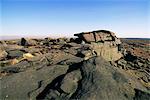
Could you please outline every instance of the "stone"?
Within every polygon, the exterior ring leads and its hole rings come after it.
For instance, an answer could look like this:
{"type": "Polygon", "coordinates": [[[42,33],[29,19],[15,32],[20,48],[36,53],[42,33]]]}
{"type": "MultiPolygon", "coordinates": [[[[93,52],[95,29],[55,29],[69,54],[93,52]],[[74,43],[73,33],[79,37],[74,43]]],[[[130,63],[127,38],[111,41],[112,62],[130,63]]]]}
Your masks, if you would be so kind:
{"type": "Polygon", "coordinates": [[[26,39],[25,38],[21,38],[21,43],[19,43],[23,46],[29,45],[28,44],[28,43],[26,39]]]}
{"type": "Polygon", "coordinates": [[[13,65],[17,64],[18,62],[19,64],[19,60],[15,58],[16,59],[11,60],[10,64],[13,65]]]}
{"type": "Polygon", "coordinates": [[[123,55],[122,56],[121,52],[118,52],[118,48],[114,47],[112,47],[105,45],[97,43],[92,43],[91,46],[92,49],[96,52],[97,56],[102,56],[105,60],[110,61],[116,61],[120,59],[123,55]]]}
{"type": "Polygon", "coordinates": [[[138,62],[136,63],[141,67],[143,64],[144,63],[138,62]]]}
{"type": "Polygon", "coordinates": [[[94,56],[93,52],[90,50],[84,50],[80,51],[75,55],[82,58],[84,58],[84,60],[86,60],[94,56]]]}
{"type": "Polygon", "coordinates": [[[150,98],[150,92],[146,91],[138,90],[140,89],[135,89],[135,93],[136,91],[135,95],[134,100],[149,100],[150,98]]]}
{"type": "Polygon", "coordinates": [[[23,56],[24,52],[25,51],[17,50],[12,50],[8,51],[8,58],[18,58],[23,56]]]}
{"type": "Polygon", "coordinates": [[[78,86],[78,81],[81,80],[82,77],[81,74],[80,70],[76,70],[71,72],[67,74],[66,74],[62,82],[61,81],[61,85],[60,88],[66,93],[70,93],[68,94],[73,93],[76,91],[76,90],[78,86]]]}
{"type": "MultiPolygon", "coordinates": [[[[133,99],[135,95],[134,87],[142,87],[142,85],[139,86],[133,85],[135,81],[133,82],[130,81],[129,75],[123,72],[117,68],[115,68],[112,66],[105,60],[101,57],[94,57],[90,59],[83,62],[80,67],[81,67],[82,79],[79,84],[79,88],[80,87],[71,97],[71,99],[86,100],[124,100],[133,100],[133,99]],[[128,84],[131,82],[133,84],[128,84]]],[[[140,83],[136,81],[136,85],[140,83]]],[[[143,89],[145,89],[144,86],[143,89]]]]}
{"type": "Polygon", "coordinates": [[[21,100],[22,98],[27,100],[28,99],[33,99],[35,100],[37,95],[44,90],[46,86],[50,83],[57,77],[61,75],[66,73],[68,68],[68,66],[60,65],[56,65],[54,66],[50,66],[44,67],[38,70],[29,70],[21,73],[17,73],[12,75],[3,77],[1,80],[0,79],[2,85],[1,86],[0,91],[2,92],[1,95],[1,99],[6,99],[6,96],[9,95],[7,99],[15,99],[21,100]]]}
{"type": "Polygon", "coordinates": [[[34,56],[30,53],[25,53],[24,55],[23,53],[23,58],[26,59],[32,59],[34,56]]]}
{"type": "Polygon", "coordinates": [[[26,39],[28,38],[24,39],[26,38],[21,38],[21,39],[18,44],[22,46],[33,46],[37,45],[37,42],[35,40],[31,39],[26,39]]]}
{"type": "Polygon", "coordinates": [[[0,48],[0,60],[2,60],[6,58],[8,54],[5,50],[1,50],[0,48]]]}
{"type": "Polygon", "coordinates": [[[93,51],[96,51],[94,52],[98,55],[96,56],[102,56],[105,60],[110,61],[116,61],[120,59],[120,58],[124,56],[122,55],[120,47],[121,42],[120,39],[117,38],[113,32],[105,30],[100,30],[96,31],[83,33],[76,34],[74,35],[79,37],[77,38],[81,41],[83,41],[86,43],[84,44],[89,44],[93,51]]]}
{"type": "Polygon", "coordinates": [[[89,32],[85,32],[77,34],[74,34],[74,35],[79,37],[80,39],[85,41],[86,42],[90,43],[91,42],[95,42],[104,41],[102,42],[107,41],[116,41],[117,44],[120,44],[120,40],[114,35],[115,33],[105,30],[99,30],[97,31],[89,32]]]}
{"type": "Polygon", "coordinates": [[[127,63],[124,59],[120,59],[120,61],[119,59],[117,63],[120,67],[121,66],[125,67],[127,63]]]}

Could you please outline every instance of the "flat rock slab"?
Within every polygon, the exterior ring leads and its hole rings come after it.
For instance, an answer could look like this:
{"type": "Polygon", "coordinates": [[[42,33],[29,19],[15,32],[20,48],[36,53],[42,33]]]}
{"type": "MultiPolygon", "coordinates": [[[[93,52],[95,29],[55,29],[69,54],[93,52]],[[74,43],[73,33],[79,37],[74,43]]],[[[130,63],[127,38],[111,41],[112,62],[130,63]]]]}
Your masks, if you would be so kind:
{"type": "Polygon", "coordinates": [[[31,70],[23,72],[22,72],[8,76],[3,77],[0,81],[0,82],[2,85],[0,89],[1,93],[2,91],[1,98],[2,100],[6,99],[11,100],[22,100],[35,99],[35,98],[46,86],[48,84],[54,79],[59,76],[66,73],[68,69],[68,66],[62,65],[54,65],[56,66],[51,66],[43,67],[42,69],[38,70],[31,70]]]}

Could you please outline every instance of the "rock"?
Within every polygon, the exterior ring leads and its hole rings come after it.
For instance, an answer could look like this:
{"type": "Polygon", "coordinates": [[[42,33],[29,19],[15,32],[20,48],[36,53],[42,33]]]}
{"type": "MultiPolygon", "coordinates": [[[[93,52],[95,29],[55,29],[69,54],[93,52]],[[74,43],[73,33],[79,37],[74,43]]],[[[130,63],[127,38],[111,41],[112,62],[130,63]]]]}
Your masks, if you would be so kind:
{"type": "Polygon", "coordinates": [[[77,34],[78,38],[73,38],[69,40],[64,38],[53,39],[49,38],[41,39],[31,39],[23,38],[20,40],[9,40],[4,43],[0,41],[0,80],[1,86],[0,90],[1,92],[0,99],[5,100],[5,99],[12,100],[12,99],[17,100],[23,99],[28,100],[141,100],[145,99],[146,100],[150,98],[149,94],[150,84],[150,73],[150,62],[148,48],[149,44],[145,47],[131,41],[128,43],[131,45],[130,50],[125,44],[121,45],[120,39],[117,38],[114,33],[106,30],[100,30],[98,31],[88,32],[77,34]],[[145,48],[146,52],[143,53],[145,48]],[[142,49],[136,49],[137,47],[142,49]]]}
{"type": "Polygon", "coordinates": [[[89,32],[76,34],[74,35],[79,37],[77,38],[81,41],[84,41],[85,43],[89,43],[91,48],[92,48],[93,52],[94,50],[97,55],[98,56],[102,56],[105,60],[110,61],[116,61],[120,59],[123,55],[121,53],[120,46],[121,42],[120,39],[117,38],[114,33],[106,30],[101,30],[97,31],[89,32]]]}
{"type": "Polygon", "coordinates": [[[121,59],[117,61],[117,64],[123,68],[126,67],[127,63],[128,62],[123,59],[121,59]]]}
{"type": "Polygon", "coordinates": [[[86,60],[94,56],[95,56],[93,52],[90,50],[84,50],[80,51],[75,55],[82,58],[84,58],[84,60],[86,60]]]}
{"type": "Polygon", "coordinates": [[[31,39],[29,39],[21,38],[21,39],[18,44],[18,45],[25,46],[33,46],[37,45],[37,42],[35,40],[31,39]]]}
{"type": "Polygon", "coordinates": [[[48,84],[52,82],[55,78],[61,75],[66,73],[68,68],[68,66],[56,65],[55,66],[51,66],[43,67],[42,69],[36,70],[30,70],[25,72],[19,73],[14,74],[10,76],[6,76],[4,77],[0,80],[2,85],[0,89],[1,93],[1,99],[5,100],[7,95],[8,95],[7,99],[15,99],[21,100],[22,98],[27,100],[28,99],[36,99],[36,97],[39,93],[45,89],[48,84]]]}
{"type": "Polygon", "coordinates": [[[2,73],[6,73],[11,74],[20,72],[20,68],[18,67],[6,67],[8,68],[3,68],[1,72],[2,73]]]}
{"type": "Polygon", "coordinates": [[[25,51],[17,50],[12,50],[8,51],[8,58],[18,58],[23,56],[24,52],[25,51]]]}
{"type": "Polygon", "coordinates": [[[20,45],[23,46],[27,46],[28,44],[27,40],[25,38],[21,38],[21,40],[20,45]]]}
{"type": "Polygon", "coordinates": [[[110,61],[115,61],[119,60],[122,56],[121,52],[119,52],[117,47],[111,47],[107,45],[105,45],[102,43],[92,43],[91,46],[92,49],[96,52],[97,56],[102,56],[105,60],[110,61]]]}
{"type": "Polygon", "coordinates": [[[144,91],[138,90],[140,89],[135,89],[135,93],[136,91],[135,95],[134,100],[149,100],[150,98],[150,92],[144,91]]]}
{"type": "MultiPolygon", "coordinates": [[[[12,63],[12,59],[11,62],[6,62],[9,63],[1,68],[1,72],[3,72],[10,73],[8,72],[13,73],[14,71],[13,70],[16,69],[18,70],[14,73],[22,72],[26,70],[28,69],[26,68],[35,67],[32,65],[27,61],[17,61],[19,60],[15,61],[18,62],[14,64],[10,64],[12,63]],[[11,70],[12,68],[12,71],[11,70]]],[[[13,60],[14,60],[14,59],[13,58],[13,60]]]]}
{"type": "Polygon", "coordinates": [[[144,63],[138,62],[136,63],[141,67],[143,64],[144,63]]]}
{"type": "Polygon", "coordinates": [[[6,52],[9,51],[17,50],[21,50],[25,47],[21,46],[17,45],[18,44],[10,45],[8,44],[5,48],[6,52]]]}
{"type": "Polygon", "coordinates": [[[50,47],[53,49],[60,49],[61,47],[61,45],[54,45],[50,47]]]}
{"type": "Polygon", "coordinates": [[[0,60],[2,60],[6,58],[8,54],[5,50],[1,50],[0,48],[0,60]]]}
{"type": "Polygon", "coordinates": [[[71,58],[63,60],[59,62],[58,63],[58,64],[63,65],[71,65],[82,62],[84,59],[79,57],[73,56],[71,58]]]}
{"type": "Polygon", "coordinates": [[[74,71],[73,71],[67,74],[66,75],[61,83],[61,84],[60,88],[66,93],[70,93],[68,94],[72,93],[71,94],[75,92],[78,86],[78,81],[81,80],[82,77],[81,74],[80,70],[76,70],[74,71]]]}
{"type": "Polygon", "coordinates": [[[19,60],[15,58],[16,59],[11,60],[10,64],[13,65],[17,64],[18,62],[19,64],[19,60]]]}
{"type": "Polygon", "coordinates": [[[107,41],[116,41],[116,44],[120,44],[121,43],[119,39],[114,35],[115,33],[105,30],[97,30],[99,31],[87,32],[84,33],[83,31],[83,33],[75,34],[74,35],[79,37],[80,39],[85,41],[86,42],[99,42],[104,41],[102,42],[107,41]]]}
{"type": "Polygon", "coordinates": [[[70,39],[64,38],[58,38],[57,41],[59,43],[64,44],[70,41],[68,40],[70,39]]]}
{"type": "MultiPolygon", "coordinates": [[[[132,85],[128,84],[131,82],[127,79],[130,79],[128,75],[122,72],[118,69],[117,69],[112,66],[106,61],[103,58],[99,57],[95,57],[83,62],[81,66],[82,79],[79,84],[77,91],[71,96],[71,99],[88,100],[93,100],[91,99],[98,100],[133,100],[135,94],[134,89],[134,81],[132,85]]],[[[138,86],[138,88],[143,86],[141,85],[142,86],[138,86]]],[[[138,82],[135,84],[139,84],[138,82]]],[[[144,86],[143,89],[145,89],[144,86]]]]}
{"type": "Polygon", "coordinates": [[[34,56],[33,55],[29,53],[25,53],[24,55],[23,53],[23,58],[26,59],[32,59],[34,56]]]}
{"type": "Polygon", "coordinates": [[[0,45],[5,46],[7,46],[7,43],[6,42],[2,40],[1,42],[0,40],[0,45]]]}

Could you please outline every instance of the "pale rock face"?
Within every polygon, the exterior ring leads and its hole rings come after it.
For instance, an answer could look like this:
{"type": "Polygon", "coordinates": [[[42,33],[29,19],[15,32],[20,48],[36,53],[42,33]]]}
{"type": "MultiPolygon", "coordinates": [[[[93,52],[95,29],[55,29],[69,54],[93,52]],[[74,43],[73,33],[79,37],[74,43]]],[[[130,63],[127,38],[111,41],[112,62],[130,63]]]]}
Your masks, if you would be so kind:
{"type": "Polygon", "coordinates": [[[5,59],[3,58],[7,57],[8,53],[6,51],[2,50],[0,50],[0,60],[5,59]]]}
{"type": "Polygon", "coordinates": [[[97,31],[89,32],[76,34],[74,35],[80,37],[78,38],[84,41],[86,42],[84,43],[91,43],[89,44],[90,46],[97,55],[98,56],[102,56],[105,60],[110,61],[115,61],[121,58],[122,56],[121,52],[118,50],[119,46],[121,43],[120,39],[118,39],[115,35],[115,33],[108,31],[104,30],[101,30],[97,31]]]}
{"type": "Polygon", "coordinates": [[[97,56],[102,56],[105,60],[110,61],[115,61],[121,58],[122,56],[122,55],[119,51],[118,53],[118,48],[114,47],[110,47],[106,45],[101,45],[96,43],[92,43],[91,48],[92,46],[93,50],[97,53],[97,56]]]}

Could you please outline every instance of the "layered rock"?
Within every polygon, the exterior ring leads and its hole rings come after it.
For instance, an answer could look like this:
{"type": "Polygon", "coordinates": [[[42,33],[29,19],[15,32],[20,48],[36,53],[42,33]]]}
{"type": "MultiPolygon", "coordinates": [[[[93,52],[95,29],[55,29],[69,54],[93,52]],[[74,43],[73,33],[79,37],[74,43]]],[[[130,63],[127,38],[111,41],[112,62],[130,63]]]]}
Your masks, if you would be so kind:
{"type": "Polygon", "coordinates": [[[106,61],[101,57],[94,57],[84,62],[83,62],[80,67],[81,68],[82,78],[82,79],[79,84],[77,91],[71,96],[71,100],[73,99],[74,100],[132,100],[134,99],[132,98],[137,98],[133,100],[143,100],[141,99],[148,100],[150,94],[149,94],[148,90],[141,85],[140,82],[138,82],[134,76],[130,75],[129,75],[122,70],[119,69],[112,66],[106,61]],[[145,92],[141,92],[144,94],[140,94],[140,92],[137,96],[137,88],[138,90],[142,90],[145,92]],[[143,98],[147,98],[145,99],[143,98]],[[141,97],[142,96],[144,97],[141,97]]]}
{"type": "Polygon", "coordinates": [[[82,41],[83,44],[84,42],[91,45],[89,46],[94,50],[97,55],[98,56],[102,56],[105,60],[110,61],[115,61],[121,58],[122,56],[121,52],[120,51],[120,47],[119,47],[121,43],[120,40],[121,39],[118,39],[115,35],[115,33],[108,31],[104,30],[101,30],[97,31],[83,33],[75,34],[75,36],[78,36],[79,40],[82,41]]]}
{"type": "MultiPolygon", "coordinates": [[[[96,31],[78,34],[79,38],[73,39],[68,40],[63,38],[55,39],[48,38],[46,39],[25,39],[9,41],[4,41],[6,45],[0,41],[0,80],[1,86],[0,90],[1,92],[0,99],[5,99],[10,100],[15,99],[48,100],[99,100],[149,100],[150,96],[150,80],[149,73],[150,71],[149,64],[150,66],[149,59],[144,59],[145,57],[148,58],[149,53],[144,55],[140,59],[140,54],[144,54],[141,51],[135,52],[138,49],[132,48],[135,46],[130,44],[132,50],[126,49],[125,55],[123,57],[119,50],[120,40],[115,36],[113,32],[102,30],[96,31]]],[[[142,51],[146,54],[148,52],[142,51]]],[[[142,44],[135,42],[138,44],[142,44]]],[[[150,49],[146,49],[147,51],[150,49]]]]}
{"type": "Polygon", "coordinates": [[[52,82],[55,78],[61,75],[66,73],[68,68],[68,66],[62,65],[57,65],[53,66],[45,66],[45,67],[41,69],[36,71],[37,70],[32,70],[15,74],[16,75],[7,76],[1,80],[0,79],[1,84],[1,88],[0,91],[2,92],[0,97],[2,100],[9,99],[7,100],[18,99],[18,100],[25,99],[35,99],[35,96],[37,96],[39,92],[43,91],[48,84],[52,82]]]}

